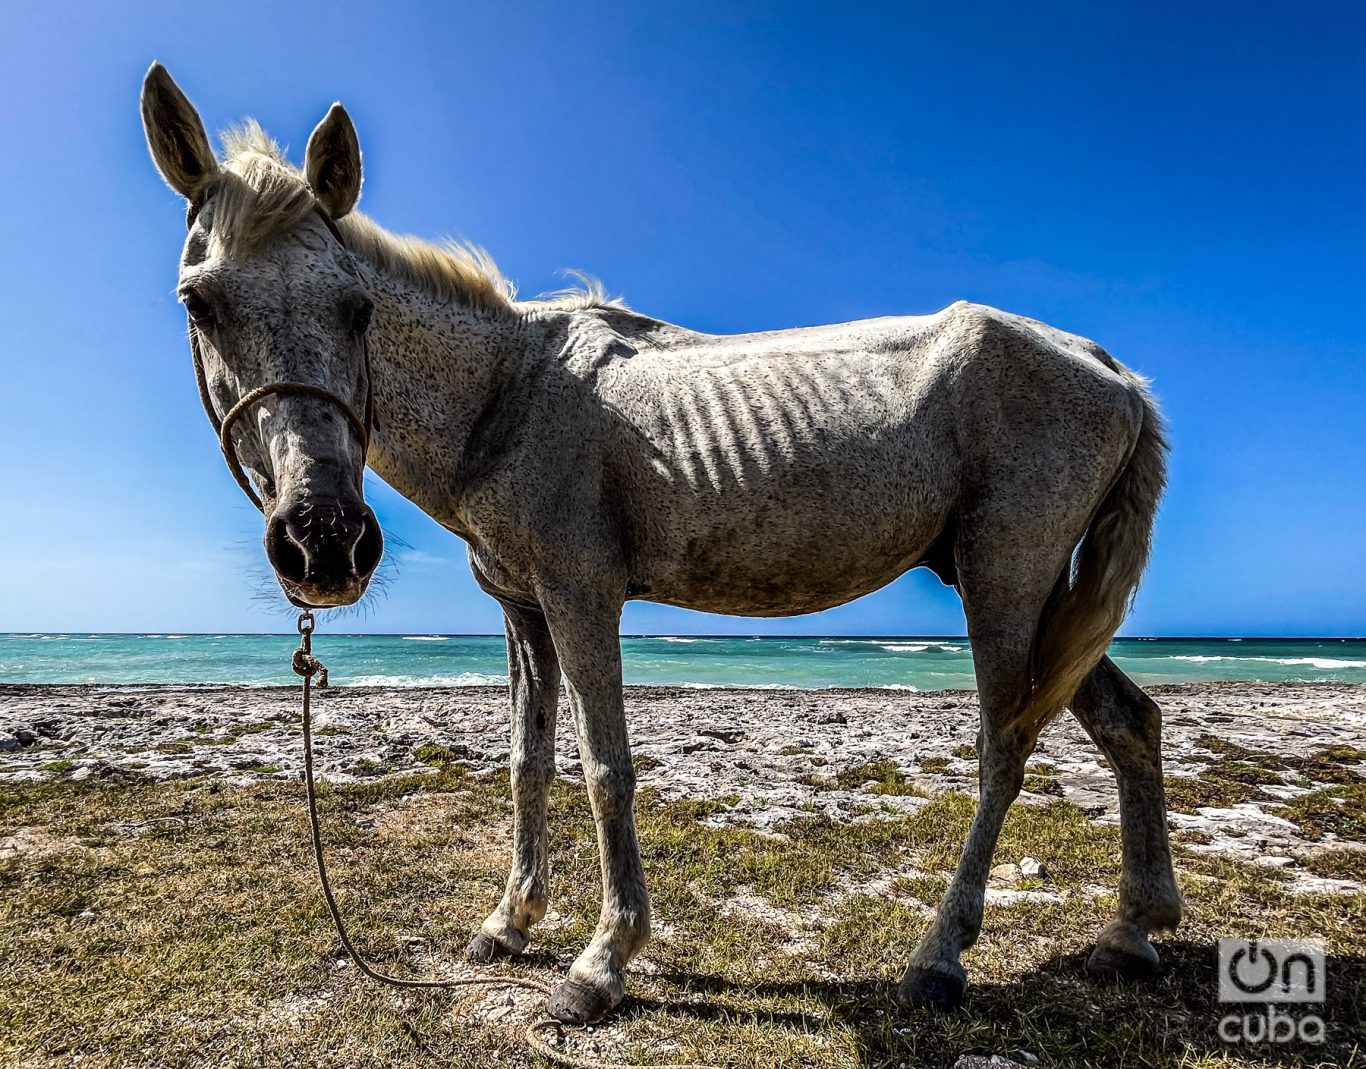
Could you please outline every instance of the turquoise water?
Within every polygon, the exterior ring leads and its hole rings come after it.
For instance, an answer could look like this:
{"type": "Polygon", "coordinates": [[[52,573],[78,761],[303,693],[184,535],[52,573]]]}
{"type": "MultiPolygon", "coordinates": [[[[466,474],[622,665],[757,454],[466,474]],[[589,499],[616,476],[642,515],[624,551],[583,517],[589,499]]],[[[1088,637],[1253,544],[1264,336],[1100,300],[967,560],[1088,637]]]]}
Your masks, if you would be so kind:
{"type": "MultiPolygon", "coordinates": [[[[627,683],[695,686],[793,687],[797,688],[872,687],[915,689],[969,688],[974,685],[969,642],[963,638],[730,637],[623,637],[624,672],[627,683]]],[[[295,635],[126,635],[74,634],[0,634],[0,683],[175,683],[264,685],[296,682],[288,661],[298,639],[295,635]]],[[[1140,683],[1228,680],[1327,680],[1366,682],[1366,639],[1246,639],[1120,639],[1111,650],[1117,662],[1140,683]]],[[[334,685],[457,686],[503,684],[508,677],[502,636],[336,635],[319,633],[314,650],[328,665],[334,685]]]]}

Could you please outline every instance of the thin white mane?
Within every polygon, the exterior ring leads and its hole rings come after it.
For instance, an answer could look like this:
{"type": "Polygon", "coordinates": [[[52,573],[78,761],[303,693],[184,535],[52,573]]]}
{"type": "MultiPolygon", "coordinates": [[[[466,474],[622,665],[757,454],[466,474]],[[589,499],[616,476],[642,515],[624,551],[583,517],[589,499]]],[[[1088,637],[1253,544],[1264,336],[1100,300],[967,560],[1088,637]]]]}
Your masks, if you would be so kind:
{"type": "MultiPolygon", "coordinates": [[[[517,302],[515,284],[505,276],[485,249],[467,242],[450,240],[439,243],[387,231],[362,213],[353,211],[336,223],[350,252],[380,269],[441,298],[489,311],[508,311],[527,306],[568,309],[623,308],[622,302],[609,297],[599,281],[574,271],[583,287],[555,292],[535,301],[517,302]]],[[[223,159],[221,169],[204,194],[213,204],[212,240],[229,255],[246,255],[266,240],[301,225],[319,205],[300,171],[289,162],[281,148],[253,119],[225,131],[222,136],[223,159]]]]}

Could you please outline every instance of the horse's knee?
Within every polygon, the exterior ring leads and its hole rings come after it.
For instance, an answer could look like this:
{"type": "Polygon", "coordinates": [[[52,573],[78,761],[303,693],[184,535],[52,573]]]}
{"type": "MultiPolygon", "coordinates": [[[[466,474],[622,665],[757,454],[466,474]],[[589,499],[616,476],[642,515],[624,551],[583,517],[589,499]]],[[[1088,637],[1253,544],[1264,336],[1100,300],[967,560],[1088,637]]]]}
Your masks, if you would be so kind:
{"type": "Polygon", "coordinates": [[[629,811],[633,803],[636,781],[635,771],[630,761],[619,764],[597,763],[585,766],[585,780],[590,799],[598,812],[618,814],[629,811]]]}
{"type": "Polygon", "coordinates": [[[554,781],[555,771],[553,755],[515,755],[511,763],[510,778],[514,802],[528,802],[536,800],[547,795],[554,781]]]}

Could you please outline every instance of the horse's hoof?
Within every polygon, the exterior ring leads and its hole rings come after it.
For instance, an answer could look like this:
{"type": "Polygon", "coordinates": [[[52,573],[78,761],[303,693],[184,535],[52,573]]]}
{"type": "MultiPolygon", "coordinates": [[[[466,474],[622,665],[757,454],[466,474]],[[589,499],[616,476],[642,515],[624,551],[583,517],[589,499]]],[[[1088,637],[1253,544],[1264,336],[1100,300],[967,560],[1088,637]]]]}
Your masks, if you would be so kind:
{"type": "Polygon", "coordinates": [[[909,1007],[929,1007],[939,1009],[952,1009],[961,1005],[967,988],[965,977],[913,965],[906,970],[897,993],[900,1002],[909,1007]]]}
{"type": "Polygon", "coordinates": [[[1103,944],[1097,944],[1086,965],[1087,972],[1094,978],[1108,980],[1141,981],[1153,978],[1159,971],[1159,959],[1156,951],[1149,945],[1147,954],[1139,954],[1103,944]]]}
{"type": "Polygon", "coordinates": [[[522,952],[529,941],[524,937],[520,938],[520,945],[510,945],[507,939],[498,939],[481,930],[474,937],[468,945],[466,953],[471,962],[488,963],[500,958],[516,956],[522,952]]]}
{"type": "Polygon", "coordinates": [[[551,1017],[563,1024],[574,1026],[583,1026],[593,1024],[600,1020],[614,1008],[620,1000],[621,996],[614,997],[611,992],[578,979],[571,977],[560,984],[548,1000],[547,1011],[551,1017]]]}

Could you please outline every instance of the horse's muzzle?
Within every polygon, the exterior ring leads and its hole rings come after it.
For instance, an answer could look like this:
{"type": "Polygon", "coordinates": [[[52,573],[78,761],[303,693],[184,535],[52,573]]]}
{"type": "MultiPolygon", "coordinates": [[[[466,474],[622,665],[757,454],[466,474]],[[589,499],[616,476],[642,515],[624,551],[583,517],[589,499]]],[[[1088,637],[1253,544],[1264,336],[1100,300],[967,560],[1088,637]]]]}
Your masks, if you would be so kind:
{"type": "Polygon", "coordinates": [[[371,509],[361,501],[345,502],[331,496],[309,496],[274,512],[267,521],[265,543],[268,557],[289,600],[298,607],[319,608],[348,605],[359,600],[382,556],[383,540],[377,519],[371,509]]]}

